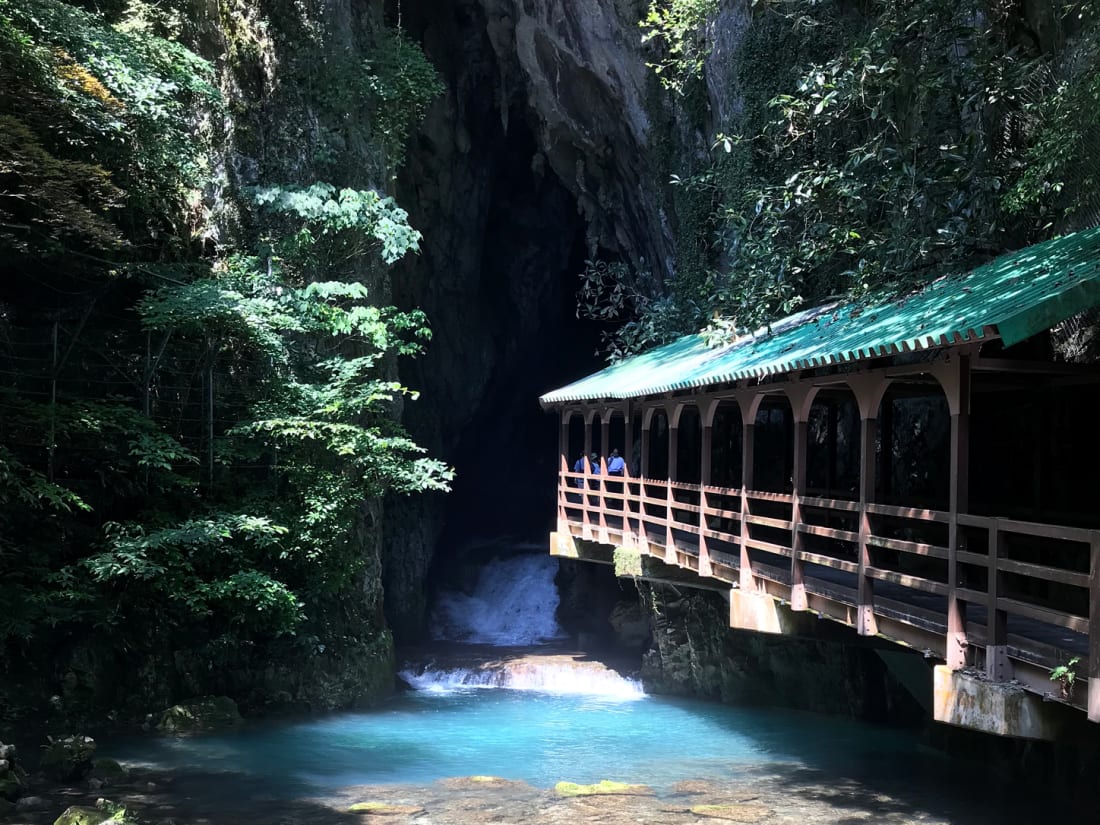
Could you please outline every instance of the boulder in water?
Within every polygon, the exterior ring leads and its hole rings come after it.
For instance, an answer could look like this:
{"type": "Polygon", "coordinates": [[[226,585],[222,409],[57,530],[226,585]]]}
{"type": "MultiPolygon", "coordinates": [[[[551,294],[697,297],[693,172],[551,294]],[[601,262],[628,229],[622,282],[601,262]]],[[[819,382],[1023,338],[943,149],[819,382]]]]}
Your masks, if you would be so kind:
{"type": "Polygon", "coordinates": [[[47,776],[61,782],[76,781],[86,776],[92,771],[92,758],[96,749],[96,743],[91,737],[72,735],[55,739],[51,737],[43,749],[39,767],[47,776]]]}
{"type": "Polygon", "coordinates": [[[232,727],[241,724],[243,720],[236,704],[232,699],[224,696],[206,696],[172,706],[162,713],[156,727],[161,733],[180,734],[202,732],[232,727]]]}
{"type": "Polygon", "coordinates": [[[94,777],[107,782],[118,781],[124,780],[128,775],[128,771],[120,763],[113,759],[106,757],[99,757],[92,760],[92,773],[94,777]]]}
{"type": "Polygon", "coordinates": [[[101,798],[96,801],[95,807],[79,806],[71,806],[55,820],[54,825],[133,825],[134,820],[128,816],[125,806],[119,804],[106,799],[101,798]]]}

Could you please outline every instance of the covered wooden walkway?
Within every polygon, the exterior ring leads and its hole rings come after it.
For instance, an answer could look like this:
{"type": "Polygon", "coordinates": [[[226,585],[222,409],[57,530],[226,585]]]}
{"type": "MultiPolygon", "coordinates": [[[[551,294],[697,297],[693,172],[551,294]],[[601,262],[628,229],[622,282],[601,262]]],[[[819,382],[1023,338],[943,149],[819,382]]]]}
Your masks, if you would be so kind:
{"type": "Polygon", "coordinates": [[[1092,722],[1100,719],[1100,515],[1095,508],[1097,440],[1075,430],[1093,421],[1100,371],[1034,356],[1048,329],[1073,313],[1100,303],[1093,291],[1100,236],[1095,230],[1070,237],[1077,245],[1025,250],[944,286],[930,306],[931,317],[953,312],[945,330],[905,310],[906,300],[883,308],[831,307],[805,313],[717,351],[687,340],[629,361],[542,397],[561,416],[556,540],[592,542],[653,557],[712,586],[761,595],[845,624],[861,635],[883,637],[943,659],[950,668],[978,670],[995,683],[1016,680],[1031,690],[1086,711],[1092,722]],[[847,339],[890,325],[931,331],[904,339],[886,334],[851,348],[847,339]],[[1064,695],[1049,671],[1075,661],[1076,685],[1064,695]],[[615,446],[627,459],[621,475],[609,475],[607,454],[615,446]],[[573,463],[581,451],[601,453],[597,465],[573,463]],[[1013,287],[1023,280],[1039,291],[1022,298],[1013,287]],[[1012,442],[1025,424],[1036,437],[1012,442]]]}

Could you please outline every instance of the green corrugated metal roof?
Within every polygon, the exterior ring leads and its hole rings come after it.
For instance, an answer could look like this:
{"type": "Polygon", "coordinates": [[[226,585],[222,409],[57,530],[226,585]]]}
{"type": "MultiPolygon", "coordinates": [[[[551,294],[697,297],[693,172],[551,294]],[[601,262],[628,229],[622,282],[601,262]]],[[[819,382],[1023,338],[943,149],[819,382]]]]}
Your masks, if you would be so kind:
{"type": "Polygon", "coordinates": [[[626,360],[539,398],[543,405],[580,400],[631,398],[737,380],[950,345],[989,337],[991,327],[1008,347],[1100,302],[1100,230],[1099,226],[1042,243],[1003,256],[965,274],[944,277],[907,296],[868,304],[851,302],[814,308],[781,320],[768,330],[740,337],[720,347],[708,347],[701,335],[691,335],[626,360]]]}

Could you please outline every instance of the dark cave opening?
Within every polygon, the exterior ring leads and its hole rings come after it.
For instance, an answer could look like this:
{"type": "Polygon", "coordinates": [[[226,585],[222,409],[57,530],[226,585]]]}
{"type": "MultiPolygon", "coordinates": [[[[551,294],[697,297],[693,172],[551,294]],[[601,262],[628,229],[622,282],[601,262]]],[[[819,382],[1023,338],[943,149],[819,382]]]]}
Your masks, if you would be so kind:
{"type": "MultiPolygon", "coordinates": [[[[577,290],[586,259],[592,255],[590,232],[575,195],[551,168],[540,145],[541,124],[520,87],[502,88],[501,59],[489,44],[486,14],[477,3],[455,2],[443,13],[433,3],[405,3],[403,26],[421,42],[449,89],[408,148],[407,162],[397,182],[397,200],[409,209],[411,222],[424,233],[421,254],[393,279],[393,299],[399,307],[424,309],[434,334],[425,355],[401,365],[401,381],[422,394],[405,408],[403,421],[415,439],[457,470],[450,494],[389,504],[390,542],[386,560],[387,617],[400,641],[423,638],[432,592],[464,586],[494,557],[519,552],[545,552],[556,514],[555,493],[558,456],[558,418],[540,408],[538,396],[601,368],[606,363],[598,353],[605,325],[577,316],[577,290]]],[[[612,574],[609,586],[619,593],[612,574]]],[[[595,254],[615,257],[608,249],[595,254]]]]}

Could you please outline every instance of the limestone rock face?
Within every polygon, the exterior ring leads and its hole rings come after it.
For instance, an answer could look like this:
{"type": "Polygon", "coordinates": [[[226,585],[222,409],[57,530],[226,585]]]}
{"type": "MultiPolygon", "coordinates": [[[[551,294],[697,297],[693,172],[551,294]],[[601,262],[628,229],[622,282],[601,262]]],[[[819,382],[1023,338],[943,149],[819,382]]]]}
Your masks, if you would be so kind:
{"type": "Polygon", "coordinates": [[[233,727],[244,722],[233,699],[222,696],[207,696],[176,705],[164,710],[156,726],[157,730],[163,733],[181,734],[201,732],[233,727]]]}
{"type": "Polygon", "coordinates": [[[672,244],[650,155],[653,128],[646,98],[653,79],[644,62],[638,24],[643,12],[639,4],[600,0],[579,4],[565,0],[482,0],[488,23],[489,39],[505,73],[524,97],[537,123],[536,136],[545,163],[571,191],[587,221],[590,245],[620,251],[640,267],[658,267],[660,276],[671,274],[672,244]]]}

